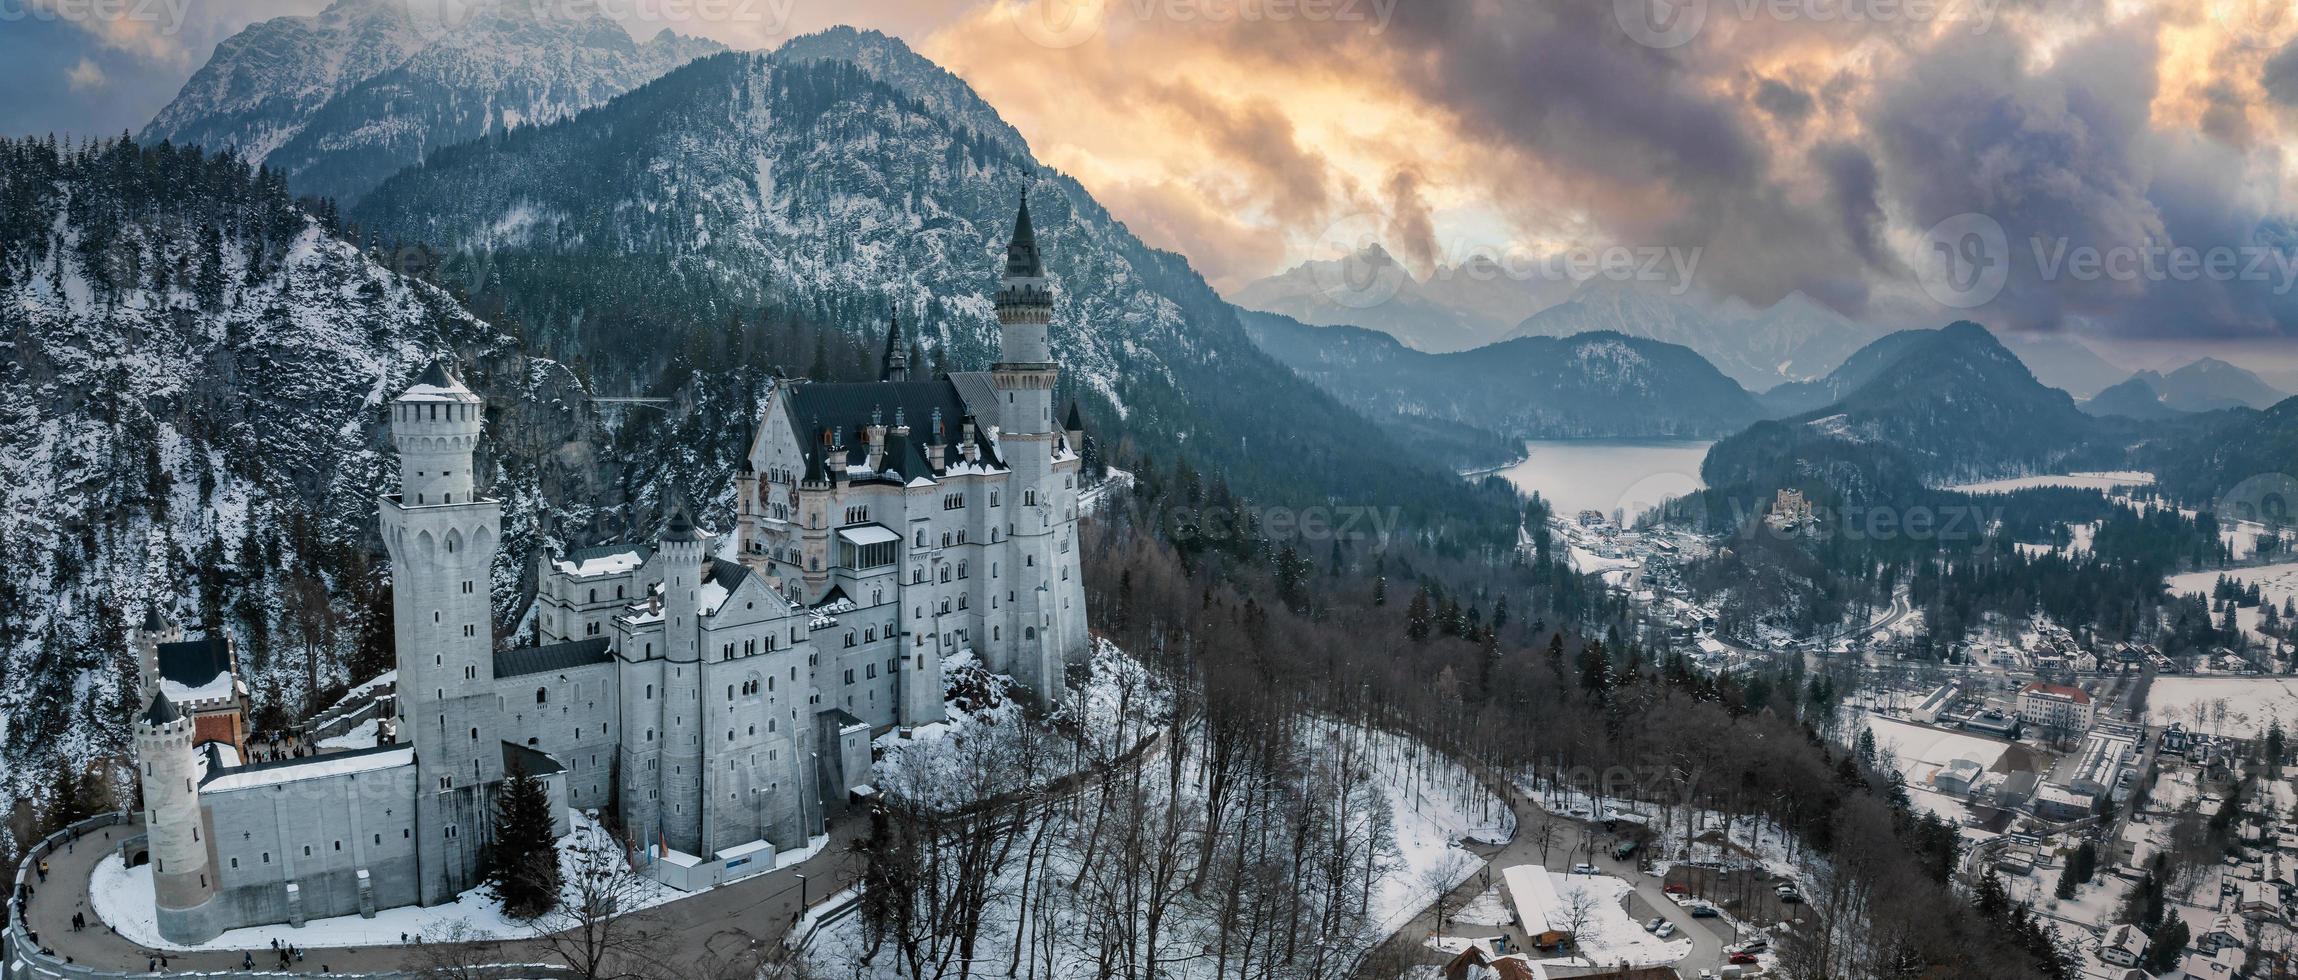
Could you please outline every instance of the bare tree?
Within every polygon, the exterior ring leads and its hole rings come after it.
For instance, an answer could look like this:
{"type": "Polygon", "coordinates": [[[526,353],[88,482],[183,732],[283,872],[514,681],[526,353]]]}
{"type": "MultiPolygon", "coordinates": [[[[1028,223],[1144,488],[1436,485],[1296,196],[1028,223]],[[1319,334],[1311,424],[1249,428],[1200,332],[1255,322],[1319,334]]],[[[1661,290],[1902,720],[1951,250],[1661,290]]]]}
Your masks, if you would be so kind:
{"type": "Polygon", "coordinates": [[[1457,850],[1449,850],[1425,871],[1423,883],[1434,893],[1432,909],[1438,931],[1443,930],[1448,924],[1450,917],[1457,909],[1453,901],[1454,886],[1467,876],[1472,860],[1467,854],[1457,850]]]}
{"type": "Polygon", "coordinates": [[[659,966],[659,937],[653,933],[654,917],[644,910],[644,903],[656,886],[630,868],[616,842],[602,831],[594,829],[579,835],[569,849],[569,862],[562,899],[557,907],[536,920],[535,944],[583,980],[641,980],[651,975],[643,971],[659,966]]]}
{"type": "MultiPolygon", "coordinates": [[[[1563,898],[1565,922],[1571,935],[1574,946],[1578,948],[1581,935],[1593,920],[1601,902],[1583,886],[1575,885],[1563,898]]],[[[1526,928],[1531,928],[1528,922],[1526,928]]]]}
{"type": "Polygon", "coordinates": [[[504,961],[501,942],[475,929],[467,922],[455,922],[431,941],[412,947],[407,966],[408,971],[422,980],[487,980],[495,975],[492,968],[504,961]]]}

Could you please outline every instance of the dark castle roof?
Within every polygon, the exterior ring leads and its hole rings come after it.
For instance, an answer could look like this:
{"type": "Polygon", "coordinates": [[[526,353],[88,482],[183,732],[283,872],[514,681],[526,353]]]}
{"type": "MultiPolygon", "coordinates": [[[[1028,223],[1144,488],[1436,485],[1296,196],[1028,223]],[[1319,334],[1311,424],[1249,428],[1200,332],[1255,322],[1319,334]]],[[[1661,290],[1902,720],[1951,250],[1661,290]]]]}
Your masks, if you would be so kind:
{"type": "Polygon", "coordinates": [[[881,381],[907,381],[908,355],[902,340],[902,330],[898,315],[890,318],[885,348],[881,360],[881,381]],[[895,377],[898,371],[902,377],[895,377]]]}
{"type": "Polygon", "coordinates": [[[501,745],[505,771],[522,770],[529,776],[545,776],[564,772],[564,766],[544,752],[532,747],[504,741],[501,745]]]}
{"type": "Polygon", "coordinates": [[[497,652],[494,659],[494,677],[503,678],[560,671],[610,662],[613,658],[608,638],[597,637],[533,647],[528,647],[497,652]]]}
{"type": "Polygon", "coordinates": [[[201,639],[159,644],[157,648],[158,670],[162,678],[193,688],[204,686],[221,674],[231,671],[231,654],[228,640],[219,633],[201,639]]]}
{"type": "Polygon", "coordinates": [[[1006,278],[1042,278],[1045,274],[1041,258],[1036,244],[1025,193],[1021,201],[1008,247],[1005,274],[1006,278]]]}
{"type": "Polygon", "coordinates": [[[163,692],[156,692],[149,706],[141,717],[144,722],[154,725],[166,725],[180,720],[181,714],[175,705],[163,692]]]}
{"type": "MultiPolygon", "coordinates": [[[[836,431],[843,446],[842,454],[834,451],[824,463],[833,470],[865,463],[868,452],[867,427],[874,423],[888,425],[886,468],[910,478],[931,474],[925,448],[938,442],[932,428],[938,412],[942,431],[938,439],[945,467],[961,461],[962,423],[971,409],[952,380],[945,378],[927,381],[792,384],[783,403],[793,432],[809,447],[816,446],[823,427],[836,431]],[[907,439],[899,439],[891,430],[898,419],[912,428],[907,439]]],[[[990,465],[1000,466],[977,419],[977,442],[982,448],[981,460],[990,465]]]]}
{"type": "Polygon", "coordinates": [[[147,608],[146,615],[140,628],[143,633],[156,633],[165,631],[167,626],[158,606],[155,605],[147,608]]]}

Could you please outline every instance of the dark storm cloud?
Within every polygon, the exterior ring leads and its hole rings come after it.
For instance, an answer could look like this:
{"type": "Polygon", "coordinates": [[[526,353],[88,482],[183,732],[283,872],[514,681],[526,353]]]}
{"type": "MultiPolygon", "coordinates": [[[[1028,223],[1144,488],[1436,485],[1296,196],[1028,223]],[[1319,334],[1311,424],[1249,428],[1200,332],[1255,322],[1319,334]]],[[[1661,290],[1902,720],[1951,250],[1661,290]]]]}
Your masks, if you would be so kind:
{"type": "Polygon", "coordinates": [[[1776,79],[1764,78],[1758,81],[1753,97],[1754,104],[1781,121],[1790,125],[1799,124],[1809,117],[1815,106],[1814,99],[1808,93],[1776,79]]]}
{"type": "Polygon", "coordinates": [[[2261,83],[2266,92],[2277,102],[2285,106],[2298,106],[2298,41],[2294,41],[2279,50],[2266,64],[2261,83]]]}
{"type": "Polygon", "coordinates": [[[1400,4],[1384,42],[1404,52],[1396,60],[1399,81],[1421,99],[1444,106],[1476,141],[1520,152],[1569,186],[1576,204],[1594,211],[1614,238],[1629,245],[1701,250],[1700,279],[1709,288],[1765,305],[1796,289],[1851,310],[1867,296],[1862,242],[1846,240],[1844,223],[1792,199],[1780,177],[1783,166],[1801,169],[1801,161],[1777,161],[1745,103],[1715,94],[1696,48],[1660,49],[1637,44],[1619,29],[1611,2],[1572,1],[1487,7],[1455,3],[1400,4]]]}

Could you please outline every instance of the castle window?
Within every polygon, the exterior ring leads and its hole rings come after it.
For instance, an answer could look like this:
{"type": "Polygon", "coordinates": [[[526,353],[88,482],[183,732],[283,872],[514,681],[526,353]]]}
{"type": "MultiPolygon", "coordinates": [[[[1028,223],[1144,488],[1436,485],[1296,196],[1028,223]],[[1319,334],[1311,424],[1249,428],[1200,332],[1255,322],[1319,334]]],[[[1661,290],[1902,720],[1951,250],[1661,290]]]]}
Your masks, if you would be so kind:
{"type": "Polygon", "coordinates": [[[1025,640],[1034,640],[1034,636],[1035,632],[1034,627],[1025,627],[1025,640]]]}
{"type": "Polygon", "coordinates": [[[239,866],[239,859],[235,857],[230,859],[230,867],[236,870],[239,866]]]}
{"type": "Polygon", "coordinates": [[[857,641],[855,632],[849,629],[844,635],[844,646],[850,648],[855,646],[857,641]]]}

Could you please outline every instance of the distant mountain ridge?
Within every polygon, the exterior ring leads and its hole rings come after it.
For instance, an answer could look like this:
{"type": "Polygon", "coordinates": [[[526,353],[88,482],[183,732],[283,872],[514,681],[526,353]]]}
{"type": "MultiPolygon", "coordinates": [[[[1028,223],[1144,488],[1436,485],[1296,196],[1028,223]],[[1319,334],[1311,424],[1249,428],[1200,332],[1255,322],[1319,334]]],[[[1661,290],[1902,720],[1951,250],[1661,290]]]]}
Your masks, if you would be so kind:
{"type": "Polygon", "coordinates": [[[1245,327],[1262,349],[1361,411],[1378,418],[1391,414],[1409,419],[1437,419],[1513,439],[1629,437],[1709,438],[1733,433],[1762,416],[1755,399],[1688,348],[1610,332],[1589,333],[1566,338],[1522,337],[1462,352],[1438,354],[1414,350],[1382,332],[1350,327],[1316,327],[1273,314],[1245,313],[1245,327]]]}
{"type": "Polygon", "coordinates": [[[1365,327],[1386,333],[1415,349],[1444,354],[1481,346],[1507,335],[1524,317],[1567,296],[1574,285],[1570,281],[1517,275],[1492,258],[1477,255],[1455,265],[1439,266],[1424,278],[1418,277],[1377,243],[1340,258],[1311,260],[1232,291],[1228,298],[1241,308],[1282,315],[1308,325],[1365,327]]]}
{"type": "Polygon", "coordinates": [[[550,123],[606,101],[695,58],[724,50],[720,43],[664,31],[641,44],[594,7],[566,17],[541,4],[476,4],[466,21],[449,24],[424,21],[402,0],[338,0],[317,15],[262,20],[219,44],[213,56],[139,134],[142,142],[174,141],[218,150],[235,148],[248,158],[285,171],[295,192],[352,201],[387,177],[441,147],[519,126],[550,123]]]}
{"type": "Polygon", "coordinates": [[[1714,310],[1693,298],[1646,284],[1598,278],[1583,282],[1568,300],[1540,311],[1519,324],[1510,337],[1561,336],[1607,331],[1680,345],[1699,353],[1732,380],[1752,391],[1764,391],[1781,384],[1822,376],[1877,335],[1875,329],[1837,314],[1798,292],[1759,312],[1742,306],[1714,310]]]}
{"type": "Polygon", "coordinates": [[[2084,409],[2094,415],[2119,415],[2132,418],[2158,419],[2180,414],[2209,412],[2235,408],[2267,409],[2289,397],[2246,369],[2215,358],[2204,357],[2165,374],[2143,369],[2084,404],[2084,409]]]}

